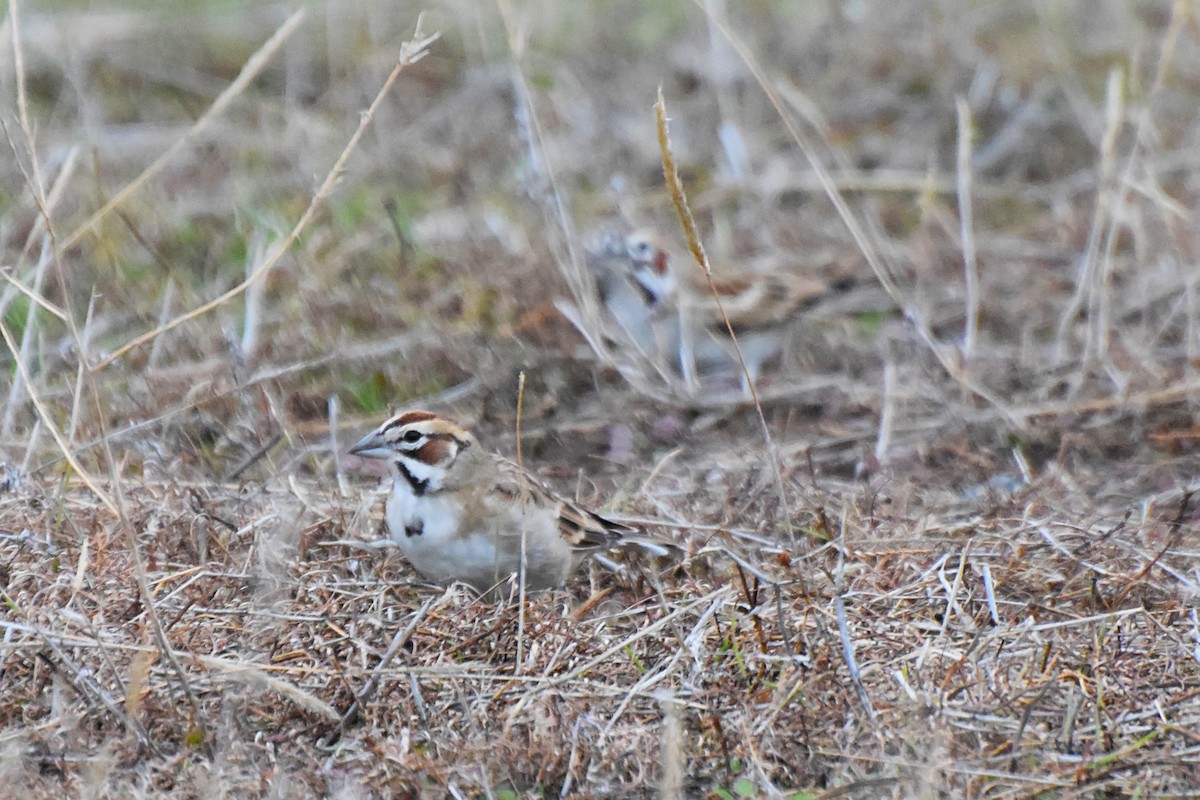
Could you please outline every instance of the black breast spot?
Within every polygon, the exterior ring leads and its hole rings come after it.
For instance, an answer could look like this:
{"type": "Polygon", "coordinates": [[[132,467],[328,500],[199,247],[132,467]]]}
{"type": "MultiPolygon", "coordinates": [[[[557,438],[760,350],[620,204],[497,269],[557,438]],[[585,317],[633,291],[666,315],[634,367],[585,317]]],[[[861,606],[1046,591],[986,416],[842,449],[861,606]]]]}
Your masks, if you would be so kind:
{"type": "Polygon", "coordinates": [[[423,535],[423,521],[419,520],[412,524],[406,525],[405,532],[406,537],[411,537],[423,535]]]}

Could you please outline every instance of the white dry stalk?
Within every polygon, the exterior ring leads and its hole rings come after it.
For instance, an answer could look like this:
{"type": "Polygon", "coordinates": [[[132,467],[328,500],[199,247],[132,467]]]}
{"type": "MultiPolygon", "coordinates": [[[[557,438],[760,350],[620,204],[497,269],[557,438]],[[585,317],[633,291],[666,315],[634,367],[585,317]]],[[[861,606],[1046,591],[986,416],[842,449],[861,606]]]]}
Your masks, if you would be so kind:
{"type": "Polygon", "coordinates": [[[331,454],[334,465],[337,488],[340,496],[344,497],[348,495],[348,488],[345,477],[341,454],[341,449],[339,439],[339,402],[337,394],[332,394],[328,400],[329,438],[331,454]]]}
{"type": "Polygon", "coordinates": [[[960,554],[960,559],[954,574],[953,583],[947,581],[944,568],[937,571],[937,577],[945,592],[946,607],[942,615],[940,635],[944,637],[947,632],[951,618],[956,615],[964,620],[964,625],[970,628],[974,628],[958,600],[958,595],[961,589],[969,552],[971,548],[969,542],[960,554]]]}
{"type": "Polygon", "coordinates": [[[113,515],[119,514],[119,509],[109,494],[103,489],[92,475],[79,461],[73,449],[53,422],[48,409],[41,399],[39,392],[33,388],[31,376],[24,360],[19,357],[19,349],[10,331],[0,317],[0,334],[14,359],[18,373],[28,388],[29,399],[33,404],[41,421],[49,431],[60,451],[71,467],[88,488],[113,515]]]}
{"type": "Polygon", "coordinates": [[[1116,139],[1125,119],[1122,71],[1115,69],[1110,72],[1106,95],[1106,130],[1102,142],[1104,186],[1102,190],[1107,196],[1107,216],[1102,222],[1105,228],[1099,263],[1091,269],[1095,277],[1088,289],[1089,331],[1084,361],[1089,361],[1088,355],[1103,361],[1107,356],[1111,326],[1112,306],[1112,280],[1116,245],[1123,223],[1123,211],[1127,203],[1123,189],[1131,173],[1140,148],[1136,140],[1128,155],[1127,168],[1119,180],[1111,172],[1115,166],[1116,139]]]}
{"type": "MultiPolygon", "coordinates": [[[[13,376],[13,382],[10,389],[2,423],[0,427],[0,434],[5,438],[12,437],[16,416],[16,412],[25,399],[25,388],[23,376],[19,373],[13,376]]],[[[30,361],[30,353],[34,337],[38,327],[38,304],[30,301],[28,309],[19,349],[19,358],[26,362],[30,361]]],[[[43,251],[34,272],[34,282],[30,289],[32,294],[40,296],[48,267],[51,261],[51,244],[48,235],[43,242],[43,251]]]]}
{"type": "MultiPolygon", "coordinates": [[[[1128,204],[1125,189],[1134,185],[1136,172],[1145,159],[1145,151],[1150,144],[1153,121],[1150,111],[1153,102],[1162,91],[1182,27],[1192,15],[1184,2],[1178,1],[1173,6],[1172,17],[1157,60],[1154,80],[1137,112],[1132,141],[1119,177],[1115,176],[1115,138],[1125,120],[1123,73],[1115,67],[1110,73],[1106,94],[1105,131],[1101,146],[1102,155],[1113,162],[1102,161],[1101,193],[1107,188],[1109,201],[1101,263],[1092,269],[1097,275],[1088,287],[1089,331],[1086,355],[1103,360],[1107,355],[1112,326],[1114,256],[1118,238],[1125,221],[1122,212],[1128,204]]],[[[1134,239],[1138,245],[1145,236],[1134,239]]]]}
{"type": "MultiPolygon", "coordinates": [[[[1194,380],[1196,375],[1195,365],[1200,354],[1200,325],[1196,325],[1200,318],[1200,299],[1197,292],[1197,277],[1188,265],[1184,265],[1181,260],[1173,259],[1172,262],[1177,270],[1178,279],[1175,285],[1183,285],[1183,295],[1180,299],[1183,310],[1185,334],[1184,339],[1185,354],[1184,365],[1185,372],[1194,380]]],[[[1160,337],[1168,329],[1164,323],[1157,332],[1160,337]]]]}
{"type": "Polygon", "coordinates": [[[881,464],[886,463],[888,453],[891,443],[895,419],[896,399],[897,369],[893,360],[889,358],[884,365],[880,419],[874,452],[875,461],[881,464]]]}
{"type": "MultiPolygon", "coordinates": [[[[247,363],[252,363],[258,348],[262,314],[262,305],[266,283],[264,279],[250,283],[245,293],[243,331],[240,346],[240,356],[247,363]]],[[[266,252],[267,238],[266,233],[260,228],[255,228],[251,234],[247,248],[245,264],[245,276],[247,283],[254,276],[255,266],[263,261],[266,252]]]]}
{"type": "MultiPolygon", "coordinates": [[[[699,390],[699,379],[695,356],[694,337],[698,327],[692,317],[692,305],[683,302],[678,309],[680,335],[679,348],[680,369],[686,391],[689,397],[696,396],[699,390]]],[[[735,335],[730,335],[748,386],[753,383],[749,376],[735,335]]],[[[721,302],[718,295],[717,302],[720,308],[721,302]]],[[[751,391],[757,390],[752,386],[751,391]]],[[[724,312],[722,308],[721,312],[724,317],[724,312]]]]}
{"type": "Polygon", "coordinates": [[[40,437],[42,421],[39,415],[35,420],[27,440],[25,453],[23,457],[20,469],[20,475],[28,475],[34,455],[37,450],[37,443],[40,437]]]}
{"type": "Polygon", "coordinates": [[[966,298],[966,309],[962,347],[965,361],[969,364],[974,355],[978,332],[980,293],[977,257],[974,233],[972,194],[972,152],[973,122],[969,105],[964,98],[960,97],[956,100],[958,134],[957,139],[957,195],[960,223],[961,246],[963,255],[966,298]]]}
{"type": "MultiPolygon", "coordinates": [[[[1148,615],[1147,609],[1142,606],[1138,606],[1122,610],[1052,622],[1030,625],[1025,630],[1032,632],[1044,632],[1074,627],[1086,627],[1096,623],[1107,622],[1115,623],[1130,617],[1140,615],[1148,615]]],[[[1011,636],[1011,632],[1001,632],[996,633],[992,638],[1001,639],[1011,636]]]]}
{"type": "Polygon", "coordinates": [[[16,292],[23,294],[33,303],[37,305],[61,321],[67,324],[67,315],[65,311],[49,301],[42,295],[35,292],[23,282],[12,275],[10,270],[0,267],[0,276],[10,285],[4,296],[0,301],[0,311],[5,310],[16,292]]]}
{"type": "Polygon", "coordinates": [[[731,176],[736,184],[741,184],[750,178],[749,156],[745,141],[735,121],[740,117],[736,104],[735,81],[741,76],[734,73],[736,55],[727,40],[721,36],[714,23],[717,19],[725,20],[727,16],[725,0],[704,0],[707,24],[709,56],[708,61],[709,76],[713,87],[720,121],[717,129],[718,139],[729,164],[731,176]]]}
{"type": "Polygon", "coordinates": [[[836,620],[844,659],[848,669],[852,684],[869,718],[874,721],[876,715],[869,697],[861,681],[861,674],[856,663],[855,650],[849,629],[843,596],[840,592],[834,598],[836,620]]]}
{"type": "Polygon", "coordinates": [[[559,794],[560,800],[564,800],[571,796],[572,783],[575,771],[577,767],[580,753],[579,743],[580,733],[580,728],[585,718],[581,716],[576,718],[575,724],[573,725],[569,752],[566,764],[566,774],[559,794]]]}
{"type": "Polygon", "coordinates": [[[1091,536],[1092,531],[1084,531],[1063,523],[1034,521],[1033,524],[1046,542],[1068,560],[1083,566],[1099,575],[1110,577],[1114,574],[1095,563],[1081,558],[1064,545],[1051,533],[1050,528],[1053,525],[1079,531],[1091,536]]]}

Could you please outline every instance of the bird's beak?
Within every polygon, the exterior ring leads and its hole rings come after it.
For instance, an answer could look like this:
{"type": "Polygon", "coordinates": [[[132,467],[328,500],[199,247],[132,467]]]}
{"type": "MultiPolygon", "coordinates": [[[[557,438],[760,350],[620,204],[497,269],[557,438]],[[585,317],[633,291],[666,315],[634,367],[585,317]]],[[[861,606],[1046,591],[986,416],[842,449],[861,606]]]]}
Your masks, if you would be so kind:
{"type": "Polygon", "coordinates": [[[392,449],[388,447],[378,431],[374,431],[361,439],[348,450],[350,454],[370,459],[383,459],[392,456],[392,449]]]}

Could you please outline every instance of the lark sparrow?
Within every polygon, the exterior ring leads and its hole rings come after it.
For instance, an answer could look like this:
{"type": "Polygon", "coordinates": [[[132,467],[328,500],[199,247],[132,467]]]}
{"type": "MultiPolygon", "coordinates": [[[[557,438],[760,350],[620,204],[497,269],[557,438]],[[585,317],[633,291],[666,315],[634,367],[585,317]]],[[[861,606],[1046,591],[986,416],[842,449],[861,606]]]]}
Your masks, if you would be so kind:
{"type": "MultiPolygon", "coordinates": [[[[665,350],[678,360],[680,373],[693,386],[700,374],[711,374],[738,366],[721,308],[734,328],[751,383],[756,382],[763,363],[780,354],[795,316],[829,294],[831,289],[824,281],[810,276],[777,271],[714,276],[713,285],[722,302],[720,308],[699,269],[683,271],[684,279],[679,279],[670,251],[651,230],[639,230],[625,237],[625,248],[631,277],[644,298],[643,315],[654,329],[657,340],[666,342],[665,350]]],[[[747,375],[741,375],[743,388],[747,388],[747,375]]],[[[617,313],[609,303],[610,312],[617,313]]]]}
{"type": "Polygon", "coordinates": [[[660,359],[676,345],[665,336],[669,333],[658,321],[661,315],[658,297],[640,283],[635,276],[627,239],[622,233],[612,228],[602,231],[586,248],[586,262],[594,278],[599,299],[618,329],[615,339],[623,339],[620,344],[631,345],[650,358],[660,359]]]}
{"type": "Polygon", "coordinates": [[[460,581],[482,592],[498,587],[507,577],[521,573],[523,549],[525,588],[538,591],[561,585],[588,554],[633,544],[661,555],[678,548],[672,543],[641,535],[637,529],[604,518],[557,495],[515,463],[483,450],[475,437],[457,423],[430,412],[410,410],[397,414],[355,444],[349,452],[360,457],[383,460],[391,470],[392,484],[384,512],[390,535],[418,572],[431,581],[444,584],[460,581]]]}

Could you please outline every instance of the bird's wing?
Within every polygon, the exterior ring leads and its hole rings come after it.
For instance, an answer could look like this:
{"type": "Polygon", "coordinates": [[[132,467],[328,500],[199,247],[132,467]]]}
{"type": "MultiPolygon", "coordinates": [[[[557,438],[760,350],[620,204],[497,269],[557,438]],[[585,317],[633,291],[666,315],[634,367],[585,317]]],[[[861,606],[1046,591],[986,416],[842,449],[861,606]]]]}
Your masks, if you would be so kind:
{"type": "Polygon", "coordinates": [[[558,513],[558,525],[560,533],[572,548],[578,550],[604,549],[621,544],[626,537],[638,534],[638,529],[607,519],[570,501],[561,500],[558,513]]]}
{"type": "MultiPolygon", "coordinates": [[[[725,278],[714,278],[713,284],[725,313],[736,330],[757,328],[782,322],[812,305],[831,291],[823,281],[808,276],[784,273],[763,273],[752,276],[741,276],[725,278]]],[[[705,326],[725,325],[710,288],[705,284],[694,289],[696,307],[694,311],[705,326]]]]}
{"type": "Polygon", "coordinates": [[[635,536],[641,532],[636,528],[609,520],[562,497],[511,461],[497,458],[498,474],[490,493],[493,504],[514,507],[538,507],[556,515],[558,532],[571,548],[578,550],[604,549],[620,545],[625,536],[635,536]]]}

